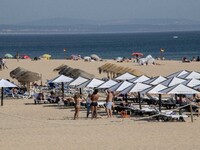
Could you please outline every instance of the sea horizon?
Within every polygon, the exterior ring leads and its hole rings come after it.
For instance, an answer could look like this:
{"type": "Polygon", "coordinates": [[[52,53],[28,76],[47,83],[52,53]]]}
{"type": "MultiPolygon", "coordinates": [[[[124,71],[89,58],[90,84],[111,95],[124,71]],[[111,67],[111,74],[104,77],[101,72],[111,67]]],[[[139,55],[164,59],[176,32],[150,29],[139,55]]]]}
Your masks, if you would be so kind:
{"type": "Polygon", "coordinates": [[[168,32],[145,32],[123,33],[84,33],[56,34],[52,33],[44,34],[0,34],[0,57],[3,57],[7,52],[15,56],[17,52],[20,54],[24,54],[28,55],[32,58],[41,56],[43,54],[47,53],[51,55],[53,59],[63,59],[72,55],[90,56],[91,54],[95,54],[99,55],[102,59],[114,59],[117,57],[121,57],[132,58],[131,54],[134,52],[140,52],[144,54],[144,56],[151,55],[155,58],[159,58],[161,54],[160,49],[165,50],[162,54],[163,57],[168,60],[181,60],[182,57],[187,57],[188,59],[192,59],[192,57],[196,57],[200,55],[199,51],[200,31],[183,31],[185,32],[178,31],[174,32],[170,31],[168,32]],[[67,53],[62,50],[67,49],[67,53]]]}

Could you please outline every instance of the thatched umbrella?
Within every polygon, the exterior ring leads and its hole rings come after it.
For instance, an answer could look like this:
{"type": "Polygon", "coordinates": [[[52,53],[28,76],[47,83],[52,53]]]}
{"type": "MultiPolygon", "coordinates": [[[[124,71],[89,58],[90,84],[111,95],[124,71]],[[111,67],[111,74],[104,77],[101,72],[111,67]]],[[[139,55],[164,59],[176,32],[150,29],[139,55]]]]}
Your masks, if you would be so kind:
{"type": "Polygon", "coordinates": [[[41,77],[39,73],[32,72],[20,67],[19,67],[15,69],[10,72],[10,76],[13,78],[14,78],[20,82],[26,84],[27,84],[27,89],[29,93],[30,91],[30,82],[34,82],[42,79],[41,78],[41,77]]]}
{"type": "Polygon", "coordinates": [[[67,76],[71,76],[69,75],[70,73],[73,69],[74,68],[68,67],[64,68],[61,68],[63,69],[59,71],[59,74],[65,74],[67,76]]]}
{"type": "Polygon", "coordinates": [[[27,70],[21,67],[18,67],[10,72],[10,76],[13,78],[15,78],[19,76],[25,72],[29,70],[27,70]]]}
{"type": "Polygon", "coordinates": [[[72,70],[64,72],[63,73],[64,75],[74,78],[76,78],[80,76],[86,78],[90,79],[95,77],[93,76],[95,75],[86,72],[82,70],[78,69],[72,69],[72,70]]]}
{"type": "Polygon", "coordinates": [[[59,66],[52,71],[59,71],[63,69],[63,68],[67,68],[68,66],[63,64],[59,66]]]}

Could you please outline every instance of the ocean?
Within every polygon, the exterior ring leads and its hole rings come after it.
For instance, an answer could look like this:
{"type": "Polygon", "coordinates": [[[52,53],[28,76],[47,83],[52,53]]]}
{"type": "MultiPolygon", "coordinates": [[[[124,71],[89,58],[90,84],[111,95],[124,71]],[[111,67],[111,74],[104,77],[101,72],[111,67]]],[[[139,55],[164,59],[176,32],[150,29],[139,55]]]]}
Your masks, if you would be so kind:
{"type": "Polygon", "coordinates": [[[0,57],[3,57],[7,52],[15,56],[17,52],[21,55],[29,55],[31,58],[38,57],[46,53],[52,55],[52,58],[57,59],[63,59],[72,55],[90,56],[92,54],[96,54],[102,58],[107,59],[113,59],[117,57],[121,57],[132,58],[131,54],[134,52],[139,52],[144,54],[144,57],[148,55],[152,55],[155,59],[161,56],[160,48],[164,49],[164,52],[162,52],[162,56],[169,60],[180,60],[184,57],[190,58],[200,56],[200,32],[163,32],[161,33],[130,33],[90,34],[72,34],[38,35],[0,35],[0,57]],[[65,53],[64,48],[68,49],[65,53]]]}

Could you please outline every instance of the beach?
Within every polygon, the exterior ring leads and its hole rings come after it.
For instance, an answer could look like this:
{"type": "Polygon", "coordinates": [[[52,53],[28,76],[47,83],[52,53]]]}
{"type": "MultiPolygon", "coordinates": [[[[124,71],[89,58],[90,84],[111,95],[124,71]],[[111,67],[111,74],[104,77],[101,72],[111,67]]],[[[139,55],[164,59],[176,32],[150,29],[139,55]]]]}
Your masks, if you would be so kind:
{"type": "MultiPolygon", "coordinates": [[[[135,117],[122,119],[120,115],[118,115],[113,118],[107,119],[105,115],[99,115],[99,118],[91,120],[91,118],[86,119],[86,110],[82,108],[80,112],[80,118],[77,120],[73,120],[74,108],[69,108],[57,105],[58,104],[43,104],[35,105],[33,99],[4,99],[4,106],[0,107],[0,149],[5,150],[23,150],[62,149],[114,149],[119,150],[123,149],[156,150],[166,150],[171,149],[182,150],[187,149],[198,150],[200,146],[199,139],[199,135],[200,117],[195,117],[193,124],[190,120],[190,118],[186,118],[186,122],[162,122],[139,120],[135,117]]],[[[71,60],[40,60],[36,61],[28,60],[19,60],[11,59],[6,61],[8,69],[0,71],[0,78],[9,79],[18,85],[18,82],[10,77],[10,71],[11,71],[19,66],[31,71],[36,72],[42,75],[42,83],[45,84],[47,80],[51,79],[58,76],[58,72],[52,70],[63,64],[73,68],[78,68],[95,75],[95,77],[100,78],[106,77],[106,73],[99,74],[99,72],[97,68],[108,62],[121,66],[139,70],[149,77],[161,76],[166,76],[177,71],[183,70],[194,71],[199,71],[200,66],[199,62],[182,63],[181,61],[165,60],[157,60],[155,65],[138,65],[137,63],[129,62],[120,63],[113,60],[108,60],[89,62],[85,62],[82,60],[75,61],[71,60]]],[[[104,108],[97,110],[103,114],[105,114],[104,108]]]]}

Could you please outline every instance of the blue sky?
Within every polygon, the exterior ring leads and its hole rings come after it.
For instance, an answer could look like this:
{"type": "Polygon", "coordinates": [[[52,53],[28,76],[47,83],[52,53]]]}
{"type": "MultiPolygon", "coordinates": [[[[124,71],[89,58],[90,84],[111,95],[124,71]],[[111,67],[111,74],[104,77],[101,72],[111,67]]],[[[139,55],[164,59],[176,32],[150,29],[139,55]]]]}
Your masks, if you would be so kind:
{"type": "Polygon", "coordinates": [[[0,24],[10,24],[51,18],[72,18],[83,19],[96,20],[131,19],[135,19],[133,18],[142,19],[161,18],[163,19],[167,18],[178,19],[189,19],[193,20],[200,21],[200,10],[199,8],[200,4],[200,0],[0,0],[0,24]]]}

